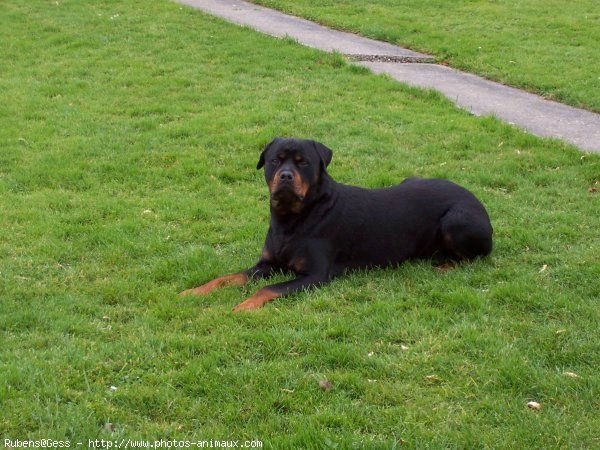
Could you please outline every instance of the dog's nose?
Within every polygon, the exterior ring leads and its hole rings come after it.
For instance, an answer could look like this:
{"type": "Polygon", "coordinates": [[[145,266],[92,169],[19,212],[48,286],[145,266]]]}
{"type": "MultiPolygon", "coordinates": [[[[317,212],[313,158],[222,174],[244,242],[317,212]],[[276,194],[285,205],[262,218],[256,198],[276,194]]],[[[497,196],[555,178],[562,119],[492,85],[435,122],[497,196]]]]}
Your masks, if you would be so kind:
{"type": "Polygon", "coordinates": [[[282,170],[279,175],[280,182],[281,181],[293,181],[294,176],[292,171],[286,170],[282,170]]]}

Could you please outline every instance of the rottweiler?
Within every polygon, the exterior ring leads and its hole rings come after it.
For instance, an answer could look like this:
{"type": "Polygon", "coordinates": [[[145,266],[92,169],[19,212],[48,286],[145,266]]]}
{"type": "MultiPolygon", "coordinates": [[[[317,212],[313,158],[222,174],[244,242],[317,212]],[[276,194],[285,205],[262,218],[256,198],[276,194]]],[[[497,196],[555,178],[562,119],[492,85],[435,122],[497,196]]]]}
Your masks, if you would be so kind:
{"type": "Polygon", "coordinates": [[[409,259],[438,257],[455,262],[486,256],[491,252],[493,230],[486,209],[470,191],[447,180],[408,178],[396,186],[378,189],[367,189],[342,184],[333,180],[326,170],[332,158],[332,151],[321,143],[311,140],[288,138],[276,138],[265,147],[259,158],[257,169],[264,168],[264,174],[270,193],[270,224],[261,257],[253,267],[238,273],[217,278],[196,288],[183,291],[181,295],[206,295],[218,288],[230,285],[242,286],[252,279],[266,278],[276,272],[293,272],[295,279],[264,287],[234,308],[234,312],[259,308],[276,298],[285,296],[304,289],[320,286],[350,270],[397,265],[409,259]]]}

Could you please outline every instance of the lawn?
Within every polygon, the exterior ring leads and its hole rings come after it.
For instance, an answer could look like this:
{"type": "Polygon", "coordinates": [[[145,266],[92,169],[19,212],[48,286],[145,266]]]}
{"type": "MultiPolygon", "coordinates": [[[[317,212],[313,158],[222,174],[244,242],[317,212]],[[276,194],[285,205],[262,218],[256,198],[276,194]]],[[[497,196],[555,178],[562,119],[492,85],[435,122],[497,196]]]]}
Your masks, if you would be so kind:
{"type": "Polygon", "coordinates": [[[434,55],[438,61],[447,63],[453,67],[543,95],[548,98],[600,113],[600,3],[596,0],[579,0],[575,2],[564,0],[478,0],[460,1],[438,0],[335,0],[315,2],[310,0],[251,0],[262,5],[277,8],[340,29],[344,29],[434,55]]]}
{"type": "Polygon", "coordinates": [[[168,1],[13,1],[0,3],[0,255],[0,439],[69,439],[73,445],[93,439],[261,440],[266,448],[591,448],[599,445],[600,343],[598,337],[600,285],[599,184],[600,158],[556,141],[538,139],[494,119],[470,116],[436,93],[410,88],[294,42],[269,38],[168,1]],[[268,197],[262,174],[254,169],[262,147],[276,135],[319,139],[335,151],[329,172],[340,182],[371,187],[388,186],[412,175],[449,178],[475,191],[489,210],[496,233],[492,257],[442,273],[427,262],[411,262],[398,268],[353,274],[318,290],[275,301],[253,313],[233,314],[230,309],[263,284],[223,289],[206,298],[181,298],[176,293],[219,275],[251,266],[259,254],[268,223],[268,197]],[[529,400],[541,403],[539,412],[526,408],[529,400]],[[331,390],[319,389],[322,380],[331,382],[331,390]]]}

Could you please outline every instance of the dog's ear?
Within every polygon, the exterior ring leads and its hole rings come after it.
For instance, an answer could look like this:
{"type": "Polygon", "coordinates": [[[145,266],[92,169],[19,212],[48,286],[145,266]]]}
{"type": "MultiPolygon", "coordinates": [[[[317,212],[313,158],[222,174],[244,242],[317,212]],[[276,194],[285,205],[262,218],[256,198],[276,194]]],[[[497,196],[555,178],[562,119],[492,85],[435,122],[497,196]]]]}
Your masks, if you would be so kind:
{"type": "Polygon", "coordinates": [[[323,166],[323,169],[327,167],[331,161],[333,153],[331,149],[320,143],[315,141],[312,141],[313,144],[321,160],[321,162],[323,166]]]}
{"type": "Polygon", "coordinates": [[[264,166],[265,162],[265,155],[272,145],[276,143],[281,138],[274,138],[270,143],[266,145],[259,158],[257,165],[257,170],[261,169],[264,166]]]}

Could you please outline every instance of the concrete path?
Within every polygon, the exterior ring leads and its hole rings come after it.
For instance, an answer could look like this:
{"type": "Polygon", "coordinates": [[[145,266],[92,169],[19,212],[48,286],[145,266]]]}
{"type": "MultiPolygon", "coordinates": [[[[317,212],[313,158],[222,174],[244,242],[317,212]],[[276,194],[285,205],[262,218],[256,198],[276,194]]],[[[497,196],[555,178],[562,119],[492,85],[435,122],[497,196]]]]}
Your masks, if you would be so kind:
{"type": "Polygon", "coordinates": [[[288,36],[307,46],[330,52],[336,51],[348,56],[354,62],[369,68],[376,73],[385,73],[397,80],[415,86],[438,90],[460,106],[477,115],[493,115],[509,123],[525,129],[535,135],[562,139],[586,151],[600,152],[600,115],[547,100],[529,93],[446,67],[428,63],[434,62],[432,57],[386,43],[358,36],[350,33],[335,31],[308,21],[240,0],[177,0],[183,3],[238,24],[248,26],[261,32],[278,37],[288,36]]]}

